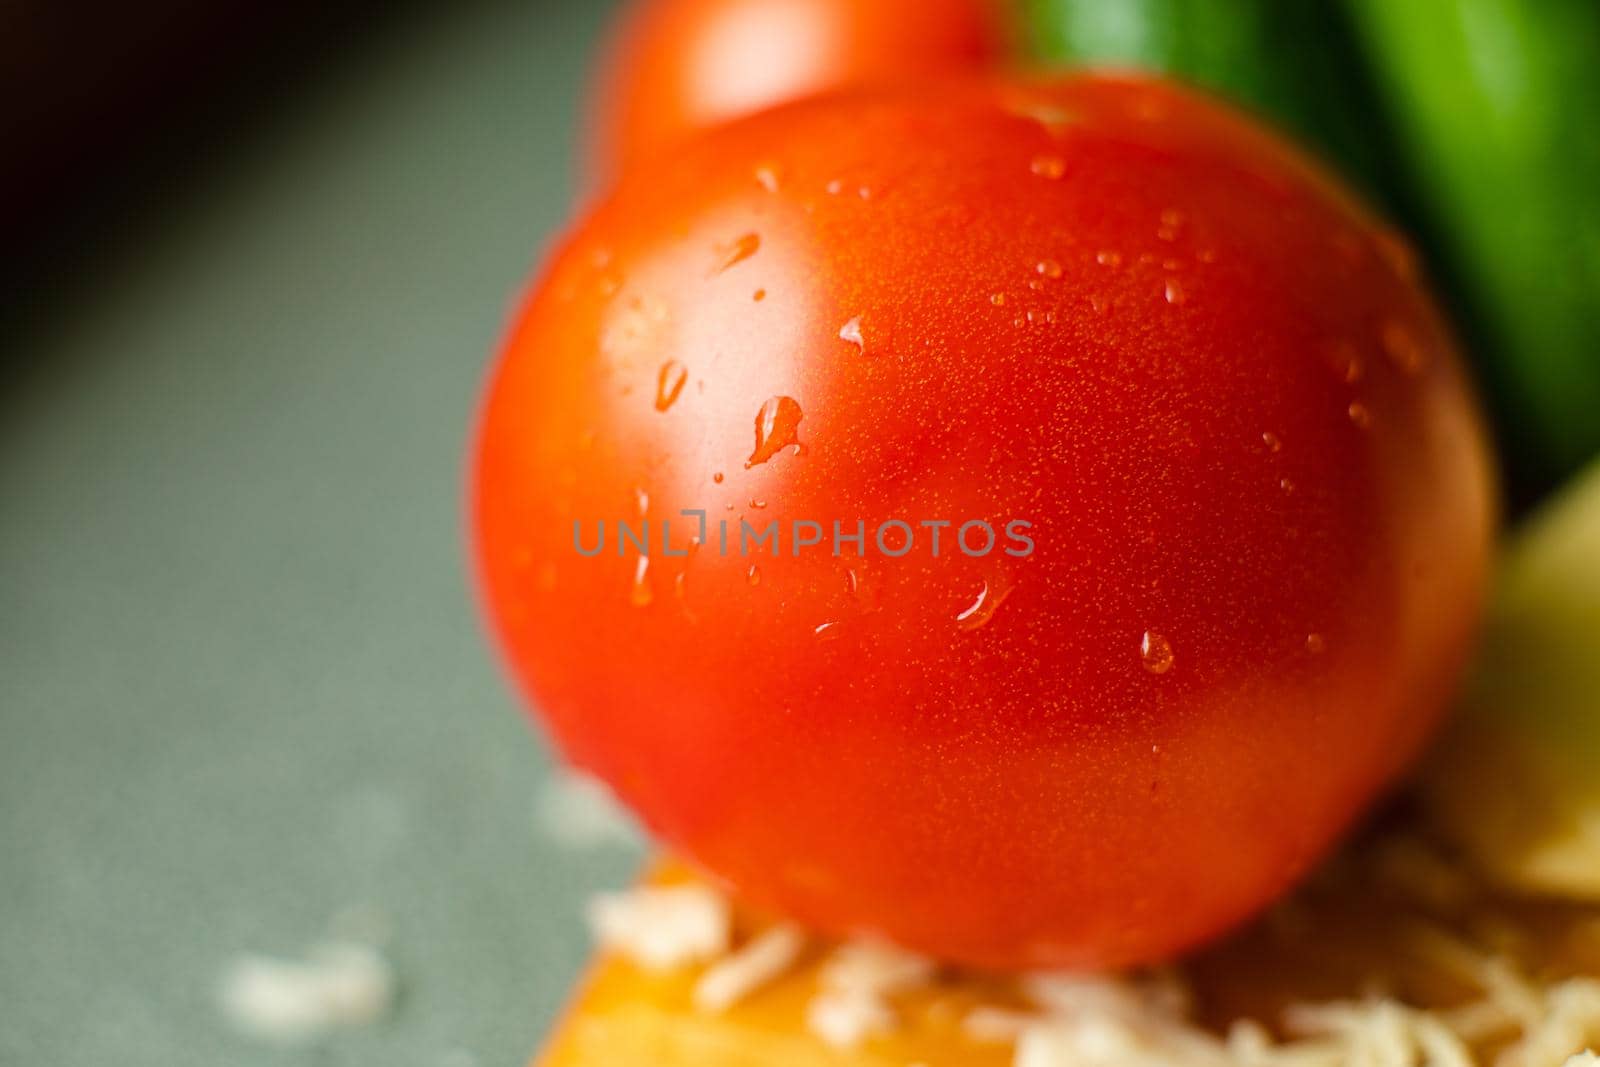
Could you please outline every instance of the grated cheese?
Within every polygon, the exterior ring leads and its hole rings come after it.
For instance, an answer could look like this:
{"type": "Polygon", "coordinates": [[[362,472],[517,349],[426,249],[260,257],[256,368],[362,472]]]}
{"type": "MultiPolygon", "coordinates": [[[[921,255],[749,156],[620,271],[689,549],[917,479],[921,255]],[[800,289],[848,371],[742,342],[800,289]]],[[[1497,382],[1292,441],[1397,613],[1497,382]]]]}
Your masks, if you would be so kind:
{"type": "Polygon", "coordinates": [[[933,975],[936,965],[930,960],[885,943],[874,941],[854,941],[844,943],[834,950],[821,969],[819,980],[824,987],[849,992],[865,992],[886,996],[925,984],[933,975]]]}
{"type": "Polygon", "coordinates": [[[935,971],[931,961],[883,943],[859,941],[841,944],[824,963],[818,974],[820,991],[808,1005],[806,1021],[811,1031],[834,1048],[853,1048],[871,1036],[892,1032],[898,1021],[889,999],[894,994],[927,982],[935,971]]]}
{"type": "Polygon", "coordinates": [[[1024,994],[1034,1003],[1056,1017],[1108,1016],[1124,1020],[1176,1020],[1190,1011],[1190,993],[1173,971],[1161,971],[1137,978],[1076,974],[1042,973],[1025,976],[1022,985],[1024,994]]]}
{"type": "Polygon", "coordinates": [[[1440,1020],[1426,1013],[1413,1013],[1410,1022],[1416,1042],[1425,1062],[1436,1067],[1473,1067],[1475,1060],[1463,1039],[1440,1020]]]}
{"type": "Polygon", "coordinates": [[[1455,1012],[1430,1012],[1387,998],[1290,1005],[1282,1021],[1292,1039],[1278,1044],[1266,1028],[1251,1020],[1237,1020],[1221,1042],[1189,1020],[1181,986],[1135,979],[1071,976],[1033,976],[1022,985],[1043,1013],[1041,1017],[981,1007],[968,1016],[964,1030],[976,1040],[1014,1040],[1016,1067],[1480,1067],[1470,1042],[1499,1035],[1512,1035],[1492,1067],[1545,1067],[1568,1062],[1574,1067],[1600,1067],[1600,1059],[1574,1056],[1600,1035],[1600,980],[1579,977],[1541,988],[1504,958],[1479,953],[1435,930],[1417,939],[1484,995],[1455,1012]]]}
{"type": "Polygon", "coordinates": [[[1546,1010],[1541,1017],[1525,1030],[1522,1039],[1503,1054],[1496,1067],[1542,1067],[1565,1060],[1586,1050],[1592,1041],[1600,1037],[1600,983],[1593,979],[1581,978],[1561,982],[1550,988],[1545,997],[1546,1010]]]}
{"type": "Polygon", "coordinates": [[[1375,998],[1367,1001],[1292,1005],[1286,1013],[1285,1026],[1291,1033],[1334,1038],[1342,1049],[1344,1060],[1381,1067],[1474,1067],[1472,1053],[1460,1036],[1434,1017],[1387,998],[1375,998]]]}
{"type": "Polygon", "coordinates": [[[1151,1062],[1151,1051],[1140,1042],[1126,1026],[1108,1017],[1070,1022],[1059,1021],[1038,1023],[1025,1029],[1018,1039],[1013,1060],[1014,1067],[1134,1067],[1151,1062]]]}
{"type": "MultiPolygon", "coordinates": [[[[1274,1020],[1235,1019],[1221,1035],[1196,1021],[1191,990],[1177,968],[1120,976],[1044,973],[1016,977],[1001,1002],[975,1005],[959,1022],[969,1041],[1012,1045],[1012,1067],[1558,1067],[1600,1067],[1589,1047],[1600,1040],[1600,978],[1541,979],[1518,965],[1525,933],[1504,917],[1474,912],[1477,889],[1469,876],[1419,840],[1378,841],[1339,877],[1356,876],[1352,889],[1336,881],[1328,887],[1340,893],[1381,889],[1407,903],[1395,916],[1393,950],[1468,994],[1447,1010],[1428,1010],[1406,1002],[1372,982],[1346,999],[1291,1004],[1274,1020]],[[1440,924],[1472,917],[1470,940],[1440,924]]],[[[805,951],[805,933],[793,925],[772,926],[730,954],[731,907],[713,891],[695,885],[641,890],[599,898],[591,908],[591,920],[603,943],[652,968],[710,961],[693,988],[694,1007],[703,1012],[724,1012],[795,967],[805,951]]],[[[937,977],[934,962],[881,943],[858,941],[838,945],[819,962],[804,1024],[824,1044],[847,1051],[874,1037],[891,1036],[902,1023],[894,998],[927,985],[937,977]]],[[[1282,935],[1302,944],[1322,934],[1301,903],[1304,927],[1282,935]]]]}
{"type": "Polygon", "coordinates": [[[897,1024],[897,1018],[891,1006],[881,997],[846,991],[825,989],[810,1000],[806,1013],[806,1024],[810,1032],[835,1049],[850,1049],[858,1046],[869,1037],[892,1033],[897,1024]]]}
{"type": "Polygon", "coordinates": [[[802,929],[794,924],[780,924],[762,932],[734,953],[716,962],[701,975],[693,989],[693,1001],[697,1010],[710,1013],[722,1013],[761,988],[780,977],[793,966],[805,947],[806,937],[802,929]]]}
{"type": "Polygon", "coordinates": [[[368,1025],[382,1018],[392,1006],[395,984],[392,969],[380,954],[367,946],[345,943],[331,943],[316,947],[305,961],[289,961],[252,955],[240,957],[231,965],[221,984],[220,999],[225,1014],[238,1029],[268,1040],[291,1042],[310,1040],[336,1028],[368,1025]]]}
{"type": "Polygon", "coordinates": [[[598,894],[590,900],[587,916],[591,931],[601,945],[624,956],[648,971],[665,971],[712,960],[727,953],[731,937],[732,915],[727,899],[708,887],[697,885],[663,887],[642,887],[620,892],[598,894]]]}

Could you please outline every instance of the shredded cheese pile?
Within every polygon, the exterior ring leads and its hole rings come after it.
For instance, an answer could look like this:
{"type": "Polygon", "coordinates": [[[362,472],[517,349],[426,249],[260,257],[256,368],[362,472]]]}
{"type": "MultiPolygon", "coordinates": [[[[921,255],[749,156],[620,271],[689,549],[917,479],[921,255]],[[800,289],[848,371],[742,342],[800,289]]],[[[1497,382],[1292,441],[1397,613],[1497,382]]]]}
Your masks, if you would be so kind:
{"type": "Polygon", "coordinates": [[[806,945],[805,933],[794,924],[781,924],[772,927],[754,937],[737,951],[716,962],[701,975],[692,991],[696,1010],[711,1013],[726,1011],[748,996],[781,977],[795,964],[806,945]]]}
{"type": "Polygon", "coordinates": [[[623,892],[599,894],[590,900],[587,916],[592,935],[603,947],[622,954],[646,970],[660,972],[717,959],[729,951],[732,934],[732,909],[727,899],[706,885],[684,885],[665,887],[643,887],[623,892]]]}
{"type": "MultiPolygon", "coordinates": [[[[1428,1004],[1374,984],[1337,999],[1287,1001],[1271,1018],[1201,1018],[1194,993],[1210,989],[1201,966],[1124,976],[1033,974],[1016,978],[1013,998],[972,1008],[960,1021],[968,1041],[1011,1045],[1013,1067],[1600,1067],[1591,1045],[1600,1046],[1600,976],[1536,974],[1493,943],[1513,943],[1527,933],[1505,916],[1476,911],[1474,878],[1412,838],[1394,837],[1365,843],[1354,876],[1349,858],[1324,896],[1363,908],[1371,893],[1373,922],[1386,922],[1380,956],[1410,959],[1416,967],[1462,991],[1446,1005],[1428,1004]],[[1461,932],[1477,923],[1485,936],[1475,939],[1461,932]]],[[[649,969],[706,963],[694,987],[694,1007],[705,1013],[724,1013],[790,974],[807,952],[823,951],[793,925],[768,926],[734,949],[732,906],[704,885],[643,888],[604,898],[590,913],[597,934],[605,945],[649,969]]],[[[880,943],[848,942],[824,950],[804,1021],[820,1042],[845,1050],[891,1034],[907,1023],[895,1001],[905,993],[950,979],[930,961],[880,943]]],[[[1300,938],[1316,960],[1339,936],[1320,926],[1319,904],[1296,898],[1262,926],[1274,937],[1300,938]]],[[[1600,945],[1599,913],[1585,918],[1600,945]]]]}
{"type": "Polygon", "coordinates": [[[930,961],[884,944],[851,941],[836,948],[820,970],[817,991],[807,1010],[807,1023],[812,1032],[836,1048],[852,1048],[869,1037],[892,1032],[898,1022],[890,997],[929,980],[935,969],[930,961]]]}

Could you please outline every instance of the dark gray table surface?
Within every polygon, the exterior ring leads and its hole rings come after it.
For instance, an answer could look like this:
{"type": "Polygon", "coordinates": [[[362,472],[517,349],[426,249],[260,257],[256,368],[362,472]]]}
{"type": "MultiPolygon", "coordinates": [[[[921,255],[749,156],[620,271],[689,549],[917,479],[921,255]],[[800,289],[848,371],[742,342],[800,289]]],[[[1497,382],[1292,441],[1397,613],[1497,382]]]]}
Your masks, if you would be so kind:
{"type": "Polygon", "coordinates": [[[21,1066],[520,1065],[545,1031],[586,952],[580,902],[595,886],[621,883],[638,859],[636,847],[563,847],[541,830],[536,808],[547,766],[480,634],[465,567],[460,504],[464,450],[478,386],[513,293],[569,210],[570,145],[578,93],[605,4],[579,1],[443,5],[384,27],[315,81],[217,142],[201,173],[174,183],[180,200],[99,238],[107,245],[26,336],[25,375],[0,400],[0,1064],[21,1066]],[[353,908],[386,915],[400,998],[387,1021],[306,1046],[278,1047],[237,1034],[216,1007],[219,977],[241,951],[296,957],[353,908]]]}

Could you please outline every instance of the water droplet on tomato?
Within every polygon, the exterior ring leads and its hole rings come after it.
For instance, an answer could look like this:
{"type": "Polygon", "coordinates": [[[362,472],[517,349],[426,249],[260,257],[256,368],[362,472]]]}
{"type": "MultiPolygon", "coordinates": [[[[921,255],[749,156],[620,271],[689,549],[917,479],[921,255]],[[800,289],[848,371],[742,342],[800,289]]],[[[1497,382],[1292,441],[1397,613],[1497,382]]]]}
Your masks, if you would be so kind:
{"type": "Polygon", "coordinates": [[[800,405],[791,396],[772,396],[763,404],[755,419],[755,448],[745,464],[746,468],[765,463],[785,447],[798,444],[798,426],[804,416],[800,405]]]}
{"type": "Polygon", "coordinates": [[[635,504],[639,515],[643,516],[647,514],[649,505],[649,496],[646,490],[641,487],[636,486],[633,491],[634,492],[635,504]]]}
{"type": "Polygon", "coordinates": [[[1164,241],[1171,242],[1176,240],[1184,223],[1184,217],[1182,213],[1174,209],[1168,209],[1161,212],[1160,223],[1157,233],[1158,238],[1164,241]]]}
{"type": "Polygon", "coordinates": [[[641,555],[637,560],[630,597],[631,603],[637,607],[644,607],[650,605],[653,600],[653,591],[648,577],[649,565],[649,557],[641,555]]]}
{"type": "Polygon", "coordinates": [[[1180,282],[1176,279],[1168,279],[1165,284],[1164,296],[1167,303],[1174,306],[1183,305],[1186,301],[1186,294],[1180,282]]]}
{"type": "Polygon", "coordinates": [[[1010,592],[1010,587],[985,581],[972,604],[957,615],[956,621],[960,629],[970,631],[982,628],[990,622],[1010,592]]]}
{"type": "Polygon", "coordinates": [[[1004,306],[1006,302],[1006,295],[1001,292],[996,292],[990,296],[990,302],[993,306],[1000,307],[1004,306]]]}
{"type": "Polygon", "coordinates": [[[730,245],[717,247],[718,262],[712,273],[719,274],[754,255],[760,248],[760,237],[754,233],[748,233],[739,237],[730,245]]]}
{"type": "Polygon", "coordinates": [[[866,348],[862,332],[861,320],[858,316],[852,318],[841,327],[838,335],[840,339],[857,347],[865,355],[866,348]]]}
{"type": "Polygon", "coordinates": [[[686,367],[678,361],[670,360],[661,366],[658,376],[658,387],[655,402],[656,411],[665,412],[676,402],[686,384],[687,372],[686,367]]]}
{"type": "Polygon", "coordinates": [[[1053,155],[1040,155],[1033,158],[1030,165],[1030,170],[1035,175],[1050,180],[1058,180],[1064,175],[1066,167],[1065,162],[1061,157],[1053,155]]]}
{"type": "Polygon", "coordinates": [[[1310,633],[1305,640],[1305,647],[1308,652],[1314,655],[1323,653],[1326,648],[1326,642],[1323,636],[1318,633],[1310,633]]]}
{"type": "Polygon", "coordinates": [[[1353,402],[1348,406],[1347,413],[1350,420],[1357,427],[1363,429],[1370,427],[1373,419],[1370,409],[1360,402],[1353,402]]]}
{"type": "Polygon", "coordinates": [[[837,621],[828,621],[822,623],[815,627],[813,632],[816,637],[823,640],[828,640],[835,639],[838,635],[838,629],[841,624],[837,621]]]}
{"type": "Polygon", "coordinates": [[[1393,364],[1408,375],[1415,375],[1421,371],[1426,361],[1426,356],[1422,346],[1415,336],[1404,324],[1391,319],[1382,326],[1381,339],[1384,352],[1393,364]]]}
{"type": "Polygon", "coordinates": [[[780,187],[780,181],[778,173],[775,167],[771,165],[763,165],[757,167],[754,173],[756,181],[768,192],[776,192],[780,187]]]}
{"type": "Polygon", "coordinates": [[[1096,262],[1100,265],[1110,267],[1116,267],[1121,265],[1123,258],[1120,253],[1114,251],[1104,250],[1096,253],[1096,262]]]}
{"type": "Polygon", "coordinates": [[[1036,123],[1050,136],[1059,138],[1078,117],[1075,113],[1050,101],[1018,94],[1008,94],[1001,102],[1001,107],[1013,116],[1036,123]]]}
{"type": "Polygon", "coordinates": [[[1290,479],[1286,477],[1279,480],[1279,488],[1286,494],[1291,494],[1295,491],[1296,487],[1295,483],[1290,479]]]}
{"type": "Polygon", "coordinates": [[[760,585],[761,579],[761,574],[758,566],[752,565],[748,569],[746,577],[748,585],[755,586],[760,585]]]}
{"type": "Polygon", "coordinates": [[[1168,672],[1174,664],[1174,654],[1171,646],[1167,639],[1158,633],[1147,630],[1142,636],[1140,644],[1140,655],[1144,668],[1152,674],[1160,675],[1168,672]]]}
{"type": "Polygon", "coordinates": [[[1365,364],[1355,345],[1347,339],[1336,339],[1327,342],[1321,347],[1328,365],[1339,378],[1347,384],[1354,384],[1360,381],[1365,373],[1365,364]]]}
{"type": "Polygon", "coordinates": [[[1282,447],[1281,439],[1275,434],[1269,431],[1262,434],[1262,440],[1268,451],[1272,453],[1276,453],[1280,451],[1282,447]]]}
{"type": "Polygon", "coordinates": [[[1062,275],[1062,267],[1060,263],[1051,259],[1045,259],[1036,264],[1036,272],[1042,276],[1051,279],[1059,279],[1062,275]]]}

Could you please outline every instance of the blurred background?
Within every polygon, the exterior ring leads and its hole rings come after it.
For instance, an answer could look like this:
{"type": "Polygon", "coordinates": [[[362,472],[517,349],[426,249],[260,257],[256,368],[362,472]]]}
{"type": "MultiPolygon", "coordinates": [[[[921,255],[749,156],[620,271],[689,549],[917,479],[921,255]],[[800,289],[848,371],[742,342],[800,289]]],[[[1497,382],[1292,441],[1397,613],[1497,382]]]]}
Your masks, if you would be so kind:
{"type": "Polygon", "coordinates": [[[475,395],[511,300],[568,211],[579,90],[608,5],[588,0],[362,5],[224,5],[158,0],[146,5],[8,4],[0,8],[0,217],[6,277],[0,304],[0,1064],[162,1065],[382,1064],[451,1067],[523,1064],[560,1004],[587,950],[581,902],[594,887],[625,883],[638,851],[625,835],[604,831],[552,834],[541,747],[501,678],[477,622],[462,551],[462,466],[475,395]],[[241,978],[272,1009],[272,972],[249,971],[252,956],[296,962],[327,941],[375,946],[395,984],[390,1009],[311,1044],[272,1042],[240,1030],[219,1002],[241,978]]]}

